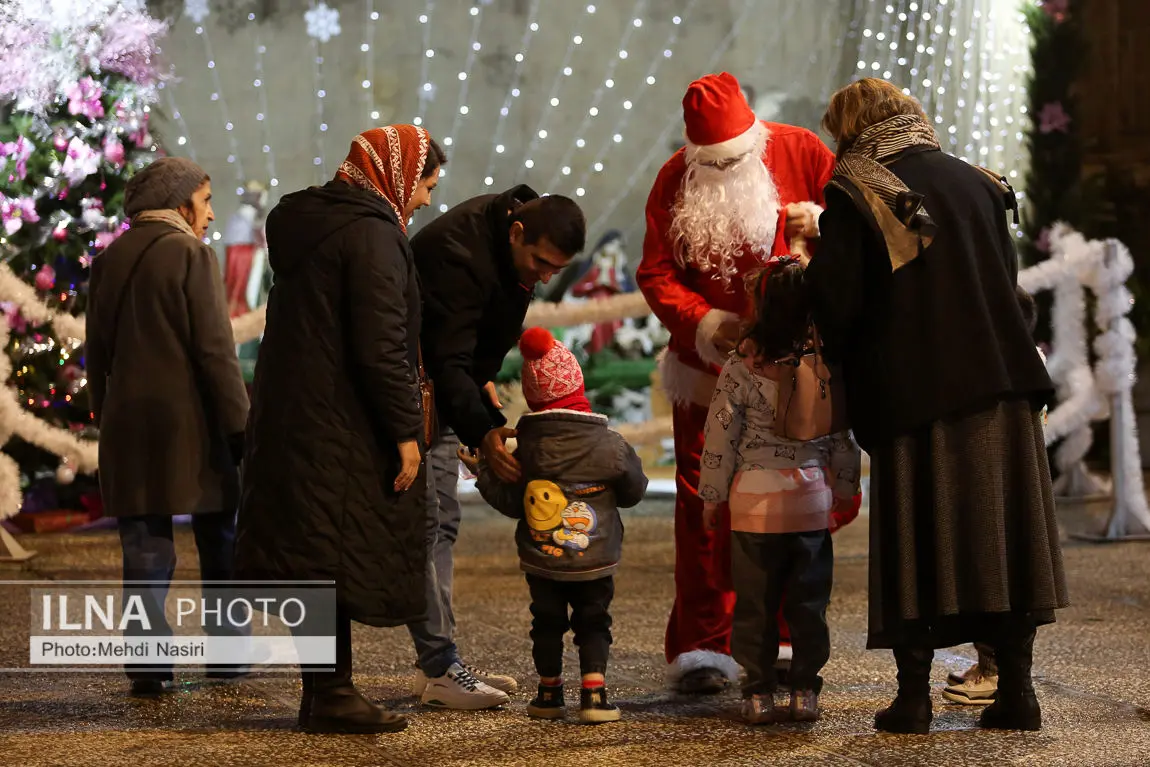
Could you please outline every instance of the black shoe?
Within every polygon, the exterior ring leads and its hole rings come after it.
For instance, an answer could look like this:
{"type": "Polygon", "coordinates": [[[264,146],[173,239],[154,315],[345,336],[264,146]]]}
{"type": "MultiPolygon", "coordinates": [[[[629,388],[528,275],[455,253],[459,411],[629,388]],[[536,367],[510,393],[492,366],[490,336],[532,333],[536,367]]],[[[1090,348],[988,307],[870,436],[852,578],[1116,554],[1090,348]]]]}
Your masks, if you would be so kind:
{"type": "Polygon", "coordinates": [[[904,734],[928,734],[933,716],[930,698],[908,697],[899,695],[890,706],[876,713],[875,718],[875,728],[879,731],[904,734]]]}
{"type": "Polygon", "coordinates": [[[721,693],[728,687],[729,680],[718,668],[699,668],[688,672],[682,676],[677,685],[678,691],[685,694],[694,695],[709,695],[721,693]]]}
{"type": "Polygon", "coordinates": [[[591,688],[583,687],[582,692],[579,719],[583,724],[595,724],[618,721],[621,715],[619,709],[607,701],[606,688],[602,686],[591,688]]]}
{"type": "Polygon", "coordinates": [[[300,726],[309,733],[331,733],[368,734],[398,732],[406,728],[408,721],[404,716],[383,710],[363,697],[349,681],[333,686],[315,686],[311,693],[309,702],[301,706],[300,719],[307,718],[300,726]]]}
{"type": "Polygon", "coordinates": [[[566,714],[564,695],[564,689],[562,685],[547,685],[540,682],[537,695],[527,706],[527,712],[530,718],[551,720],[564,718],[566,714]]]}
{"type": "Polygon", "coordinates": [[[205,673],[205,677],[209,679],[225,680],[238,678],[246,676],[252,673],[252,669],[250,666],[238,665],[233,666],[217,666],[210,669],[205,673]]]}
{"type": "Polygon", "coordinates": [[[150,698],[159,696],[171,690],[172,682],[167,680],[151,679],[136,679],[131,681],[130,695],[134,697],[150,698]]]}
{"type": "Polygon", "coordinates": [[[1031,693],[1025,695],[1012,697],[1007,699],[1000,694],[997,700],[984,709],[978,720],[978,726],[987,729],[1037,731],[1041,730],[1041,710],[1035,694],[1031,693]]]}

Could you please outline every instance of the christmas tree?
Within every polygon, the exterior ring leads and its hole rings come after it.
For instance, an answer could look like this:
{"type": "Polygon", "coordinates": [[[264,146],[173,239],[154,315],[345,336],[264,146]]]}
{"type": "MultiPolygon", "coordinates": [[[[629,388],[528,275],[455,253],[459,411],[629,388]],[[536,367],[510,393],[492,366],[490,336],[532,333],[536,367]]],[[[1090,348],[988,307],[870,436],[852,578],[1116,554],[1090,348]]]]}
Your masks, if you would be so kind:
{"type": "Polygon", "coordinates": [[[0,393],[0,442],[6,454],[0,457],[0,519],[20,509],[22,487],[53,472],[63,484],[95,469],[95,452],[83,360],[84,315],[90,262],[128,227],[121,210],[126,180],[160,153],[149,131],[149,117],[160,76],[156,42],[166,26],[147,15],[142,0],[0,0],[0,307],[6,318],[0,331],[11,370],[0,370],[9,388],[0,393]]]}

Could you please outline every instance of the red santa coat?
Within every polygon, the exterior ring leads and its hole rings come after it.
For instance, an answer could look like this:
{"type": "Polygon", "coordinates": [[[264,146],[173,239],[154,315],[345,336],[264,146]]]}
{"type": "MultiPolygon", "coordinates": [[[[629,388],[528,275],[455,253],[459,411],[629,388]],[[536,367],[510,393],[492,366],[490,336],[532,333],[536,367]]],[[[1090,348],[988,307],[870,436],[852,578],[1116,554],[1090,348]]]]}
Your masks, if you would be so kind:
{"type": "MultiPolygon", "coordinates": [[[[678,264],[670,234],[672,213],[686,170],[685,149],[680,149],[664,164],[652,188],[646,208],[647,227],[641,264],[636,274],[637,282],[653,312],[670,332],[669,349],[661,367],[663,384],[674,402],[693,402],[706,406],[722,363],[722,357],[714,348],[709,338],[726,318],[748,316],[751,307],[742,283],[736,279],[726,286],[712,274],[678,264]]],[[[789,255],[791,249],[784,236],[787,204],[795,203],[812,205],[816,220],[823,204],[823,187],[830,180],[836,157],[812,131],[798,127],[764,121],[769,133],[763,159],[778,190],[780,205],[771,256],[789,255]]],[[[761,258],[747,249],[735,264],[741,273],[748,273],[762,265],[761,258]]]]}

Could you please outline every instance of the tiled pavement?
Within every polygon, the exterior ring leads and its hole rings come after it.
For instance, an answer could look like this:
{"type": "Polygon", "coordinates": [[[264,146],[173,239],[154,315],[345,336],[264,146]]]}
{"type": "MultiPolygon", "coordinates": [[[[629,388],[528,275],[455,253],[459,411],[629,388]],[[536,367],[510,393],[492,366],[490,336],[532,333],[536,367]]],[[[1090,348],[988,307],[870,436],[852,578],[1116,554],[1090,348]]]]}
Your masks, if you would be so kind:
{"type": "MultiPolygon", "coordinates": [[[[528,721],[521,692],[505,710],[474,713],[421,712],[407,692],[413,655],[406,631],[355,628],[357,682],[369,696],[414,716],[406,732],[387,736],[311,736],[294,730],[299,678],[265,673],[237,682],[208,683],[193,675],[181,676],[182,690],[157,702],[136,701],[125,696],[126,684],[119,675],[25,673],[0,676],[0,765],[180,765],[549,765],[885,765],[1150,765],[1150,544],[1098,545],[1068,544],[1065,552],[1074,603],[1056,626],[1040,631],[1036,652],[1037,685],[1046,723],[1041,733],[991,733],[975,729],[976,710],[937,702],[933,734],[924,737],[875,734],[871,715],[893,695],[893,662],[888,652],[865,652],[866,519],[836,534],[836,582],[831,613],[833,657],[825,673],[824,718],[814,725],[749,729],[734,719],[735,694],[708,701],[683,700],[665,692],[662,682],[662,633],[672,594],[672,523],[668,501],[650,501],[627,516],[627,537],[614,610],[616,628],[610,686],[625,715],[621,723],[594,727],[528,721]]],[[[532,685],[526,589],[514,557],[512,523],[478,506],[467,506],[458,551],[455,600],[462,648],[470,662],[516,675],[524,689],[532,685]]],[[[40,554],[23,567],[0,567],[0,579],[116,578],[119,542],[113,531],[26,537],[21,541],[40,554]]],[[[26,657],[27,603],[0,603],[0,666],[16,666],[26,657]]],[[[971,662],[969,647],[938,654],[935,681],[971,662]]],[[[189,530],[181,529],[179,578],[197,578],[189,530]]]]}

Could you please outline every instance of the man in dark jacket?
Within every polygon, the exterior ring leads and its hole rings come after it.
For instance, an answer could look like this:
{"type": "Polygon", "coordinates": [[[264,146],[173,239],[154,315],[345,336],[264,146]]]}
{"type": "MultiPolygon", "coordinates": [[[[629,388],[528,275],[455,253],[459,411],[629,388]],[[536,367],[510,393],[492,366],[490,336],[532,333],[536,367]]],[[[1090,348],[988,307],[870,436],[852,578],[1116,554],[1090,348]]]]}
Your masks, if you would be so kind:
{"type": "Polygon", "coordinates": [[[409,625],[419,657],[415,691],[426,704],[452,708],[484,708],[502,704],[517,687],[514,679],[466,666],[481,684],[472,688],[457,684],[443,675],[460,658],[454,642],[454,618],[451,611],[452,549],[461,518],[456,492],[458,477],[457,443],[480,449],[498,475],[510,483],[519,480],[520,467],[503,445],[514,432],[499,411],[493,383],[509,350],[516,344],[537,282],[546,283],[584,248],[586,219],[576,203],[565,196],[540,196],[523,184],[498,195],[485,195],[465,201],[425,226],[412,240],[423,300],[422,350],[427,371],[435,384],[439,421],[445,432],[428,460],[428,544],[429,548],[428,621],[409,625]]]}

